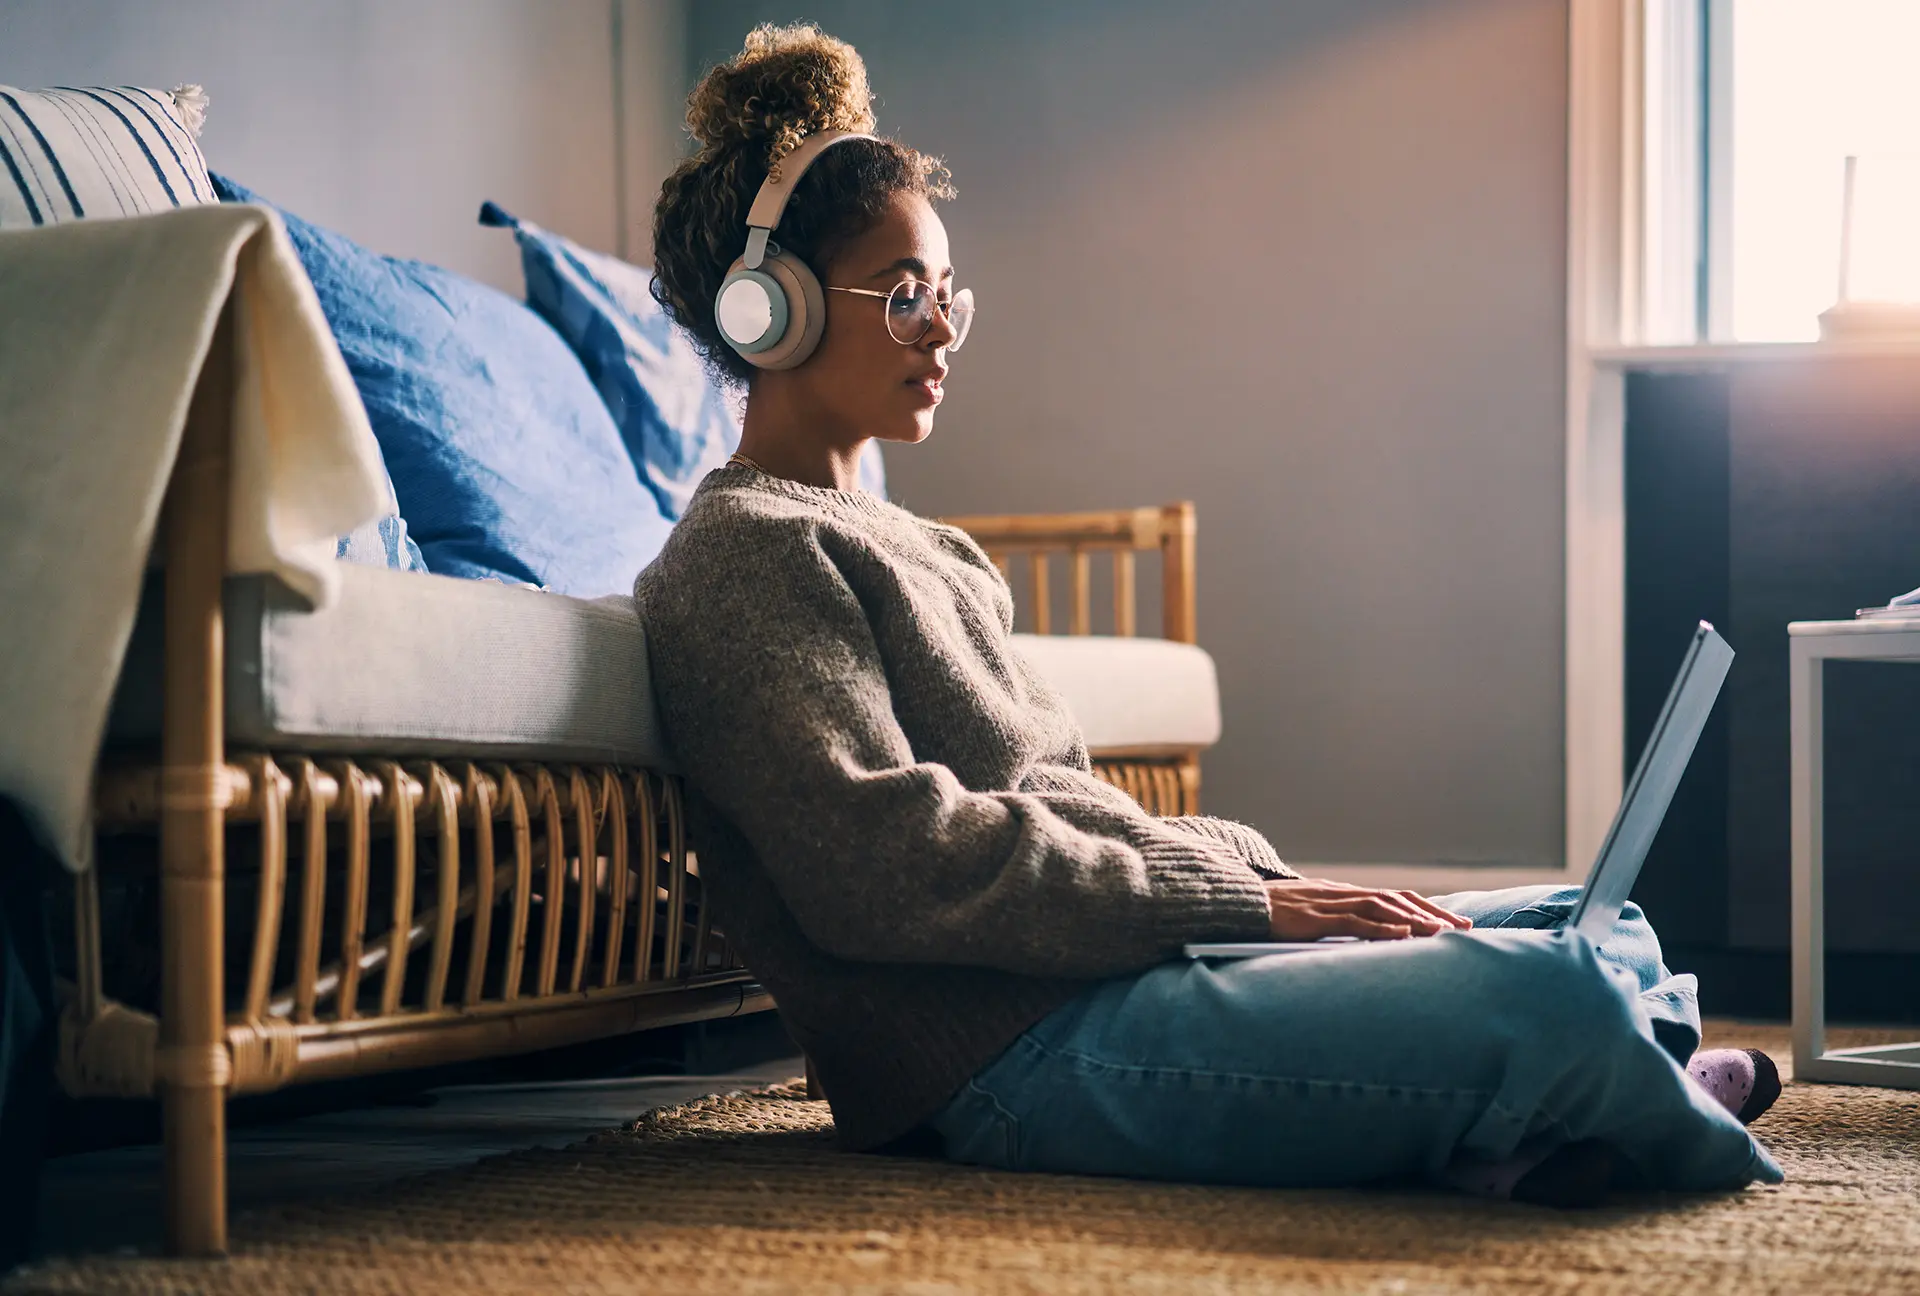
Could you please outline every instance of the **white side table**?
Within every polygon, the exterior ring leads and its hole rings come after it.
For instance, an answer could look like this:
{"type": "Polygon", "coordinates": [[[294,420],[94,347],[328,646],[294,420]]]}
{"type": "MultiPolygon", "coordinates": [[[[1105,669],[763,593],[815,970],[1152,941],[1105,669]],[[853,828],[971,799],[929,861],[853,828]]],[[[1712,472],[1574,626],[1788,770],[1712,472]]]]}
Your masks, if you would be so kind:
{"type": "Polygon", "coordinates": [[[1791,623],[1790,627],[1793,1064],[1796,1079],[1920,1089],[1920,1042],[1835,1050],[1825,1048],[1823,856],[1824,662],[1831,659],[1920,662],[1920,622],[1920,618],[1791,623]]]}

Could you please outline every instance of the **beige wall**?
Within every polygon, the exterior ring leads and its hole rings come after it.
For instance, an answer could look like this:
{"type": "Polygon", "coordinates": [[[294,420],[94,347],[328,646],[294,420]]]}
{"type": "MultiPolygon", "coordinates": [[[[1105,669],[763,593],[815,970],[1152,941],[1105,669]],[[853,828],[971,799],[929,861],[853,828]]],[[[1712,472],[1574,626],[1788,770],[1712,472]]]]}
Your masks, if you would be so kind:
{"type": "MultiPolygon", "coordinates": [[[[1227,731],[1206,765],[1207,808],[1257,824],[1291,857],[1311,861],[1559,861],[1563,802],[1563,405],[1566,11],[1560,0],[1323,0],[1258,3],[1067,0],[923,6],[832,0],[804,10],[868,57],[883,129],[949,158],[961,196],[946,213],[960,272],[981,298],[976,339],[959,359],[933,440],[888,458],[896,495],[919,512],[1090,507],[1192,497],[1201,517],[1200,636],[1219,661],[1227,731]]],[[[788,6],[708,0],[691,10],[695,67],[725,56],[753,21],[794,17],[788,6]]]]}
{"type": "MultiPolygon", "coordinates": [[[[982,316],[930,444],[890,456],[895,494],[920,512],[1067,508],[1194,498],[1202,523],[1201,637],[1220,663],[1228,732],[1207,763],[1208,808],[1255,823],[1301,861],[1558,860],[1561,836],[1565,9],[1563,0],[1049,0],[913,6],[870,0],[819,0],[806,12],[860,47],[871,63],[883,127],[949,157],[962,195],[947,214],[962,275],[980,293],[982,316]]],[[[678,114],[691,69],[731,51],[751,22],[796,14],[749,0],[168,0],[0,0],[0,82],[204,82],[214,101],[203,145],[213,166],[297,211],[392,253],[422,256],[518,291],[511,241],[473,223],[481,197],[596,246],[645,256],[652,193],[681,147],[678,114]],[[626,76],[615,74],[615,9],[626,76]]]]}
{"type": "Polygon", "coordinates": [[[683,67],[684,6],[671,0],[241,0],[0,0],[0,82],[26,86],[80,83],[205,84],[212,102],[201,144],[211,166],[288,209],[387,252],[433,260],[519,294],[522,282],[511,237],[476,224],[478,204],[491,197],[511,211],[609,252],[620,247],[616,138],[625,142],[630,177],[663,169],[675,146],[674,113],[665,115],[683,67]],[[615,4],[634,82],[616,96],[615,4]],[[647,64],[667,50],[667,70],[647,64]],[[616,102],[625,108],[624,125],[616,130],[616,102]]]}
{"type": "Polygon", "coordinates": [[[641,263],[650,263],[652,214],[662,183],[691,143],[684,127],[688,33],[688,0],[617,0],[621,38],[620,149],[624,160],[618,220],[623,239],[616,248],[618,254],[641,263]]]}

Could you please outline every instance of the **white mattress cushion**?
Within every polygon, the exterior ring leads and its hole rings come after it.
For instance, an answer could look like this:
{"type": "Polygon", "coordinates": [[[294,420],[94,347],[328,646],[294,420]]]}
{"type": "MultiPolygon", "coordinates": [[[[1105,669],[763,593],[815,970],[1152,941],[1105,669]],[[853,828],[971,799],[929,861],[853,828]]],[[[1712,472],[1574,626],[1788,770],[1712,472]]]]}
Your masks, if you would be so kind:
{"type": "MultiPolygon", "coordinates": [[[[226,707],[229,739],[237,746],[300,751],[598,761],[674,769],[654,705],[644,632],[630,598],[584,600],[489,582],[342,565],[339,599],[318,613],[269,577],[236,577],[227,582],[226,707]]],[[[1014,635],[1015,647],[1062,695],[1094,751],[1206,747],[1218,740],[1221,726],[1216,674],[1211,656],[1195,646],[1148,638],[1014,635]]],[[[118,743],[152,741],[160,731],[160,651],[159,584],[148,587],[114,705],[109,735],[118,743]]]]}
{"type": "Polygon", "coordinates": [[[1063,696],[1094,754],[1117,749],[1207,747],[1218,741],[1221,731],[1218,682],[1212,657],[1197,646],[1150,638],[1019,634],[1012,637],[1018,651],[1063,696]]]}
{"type": "MultiPolygon", "coordinates": [[[[226,703],[229,740],[237,746],[400,755],[594,761],[672,769],[653,701],[645,638],[633,602],[625,595],[586,600],[502,584],[342,564],[339,598],[317,613],[269,577],[234,577],[226,584],[226,703]]],[[[109,733],[116,742],[152,740],[159,732],[160,631],[157,581],[147,591],[116,699],[109,733]]]]}

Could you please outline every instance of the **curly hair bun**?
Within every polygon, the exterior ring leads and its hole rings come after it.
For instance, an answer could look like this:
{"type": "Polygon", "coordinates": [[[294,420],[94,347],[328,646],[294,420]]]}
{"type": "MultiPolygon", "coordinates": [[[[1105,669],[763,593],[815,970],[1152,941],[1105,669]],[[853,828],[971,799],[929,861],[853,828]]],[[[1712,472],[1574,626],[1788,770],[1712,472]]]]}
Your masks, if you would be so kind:
{"type": "Polygon", "coordinates": [[[715,316],[715,297],[747,240],[746,221],[758,191],[802,140],[823,130],[842,130],[875,136],[828,149],[796,185],[779,223],[779,246],[820,273],[835,249],[878,224],[894,194],[909,193],[932,200],[952,197],[949,176],[939,159],[877,135],[866,67],[853,47],[809,24],[756,27],[738,55],[708,71],[688,99],[687,125],[699,145],[664,181],[653,213],[654,297],[690,335],[716,372],[733,381],[751,381],[757,370],[721,334],[715,316]]]}
{"type": "Polygon", "coordinates": [[[764,23],[749,34],[740,54],[709,71],[690,97],[686,123],[705,156],[716,156],[738,148],[765,145],[768,163],[777,163],[808,135],[825,130],[874,131],[875,122],[866,66],[853,47],[810,24],[780,26],[764,23]]]}

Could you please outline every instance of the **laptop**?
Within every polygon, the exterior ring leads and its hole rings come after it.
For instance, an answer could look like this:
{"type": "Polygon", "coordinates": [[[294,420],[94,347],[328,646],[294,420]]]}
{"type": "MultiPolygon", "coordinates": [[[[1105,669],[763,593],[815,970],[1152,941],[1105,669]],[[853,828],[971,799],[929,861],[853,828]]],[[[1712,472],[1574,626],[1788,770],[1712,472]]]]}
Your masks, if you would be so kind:
{"type": "MultiPolygon", "coordinates": [[[[1605,939],[1617,922],[1725,680],[1734,655],[1732,649],[1710,624],[1703,621],[1698,627],[1631,778],[1607,837],[1590,869],[1573,912],[1562,930],[1578,931],[1596,944],[1605,939]]],[[[1356,941],[1355,937],[1331,937],[1309,942],[1190,943],[1183,949],[1188,958],[1229,959],[1330,950],[1356,941]]]]}

